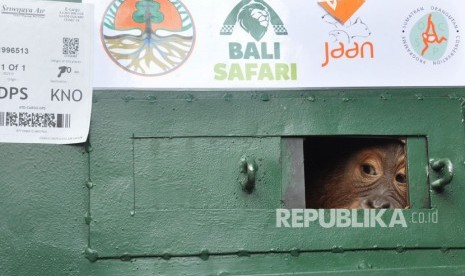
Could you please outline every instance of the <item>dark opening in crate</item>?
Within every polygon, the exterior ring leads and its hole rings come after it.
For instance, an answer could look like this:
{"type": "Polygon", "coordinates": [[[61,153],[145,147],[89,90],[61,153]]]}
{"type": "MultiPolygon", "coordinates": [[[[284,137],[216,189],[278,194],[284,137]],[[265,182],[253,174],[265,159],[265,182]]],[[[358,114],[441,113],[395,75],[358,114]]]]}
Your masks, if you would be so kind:
{"type": "Polygon", "coordinates": [[[372,137],[307,137],[303,141],[304,155],[306,208],[343,208],[350,209],[367,208],[371,209],[392,208],[409,208],[407,165],[407,161],[405,139],[400,138],[372,137]]]}

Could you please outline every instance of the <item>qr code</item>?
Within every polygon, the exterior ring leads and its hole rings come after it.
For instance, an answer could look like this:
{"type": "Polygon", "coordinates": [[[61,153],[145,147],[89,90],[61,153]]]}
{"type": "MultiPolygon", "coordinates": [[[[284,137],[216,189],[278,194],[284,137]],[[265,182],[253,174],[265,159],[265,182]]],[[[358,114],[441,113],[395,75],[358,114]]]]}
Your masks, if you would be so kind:
{"type": "Polygon", "coordinates": [[[71,128],[71,114],[65,114],[43,113],[11,112],[0,112],[0,127],[6,127],[10,126],[19,127],[45,128],[71,128]]]}
{"type": "Polygon", "coordinates": [[[66,55],[74,55],[78,54],[79,50],[79,38],[72,38],[64,37],[63,40],[63,54],[66,55]]]}

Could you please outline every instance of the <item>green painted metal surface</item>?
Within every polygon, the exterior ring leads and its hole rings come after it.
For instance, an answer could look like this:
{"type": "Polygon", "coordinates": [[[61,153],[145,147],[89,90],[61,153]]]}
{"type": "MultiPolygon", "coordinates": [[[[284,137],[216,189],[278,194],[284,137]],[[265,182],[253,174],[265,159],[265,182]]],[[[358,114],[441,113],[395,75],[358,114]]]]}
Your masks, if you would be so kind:
{"type": "Polygon", "coordinates": [[[279,207],[281,196],[280,165],[279,161],[280,151],[280,139],[276,138],[178,138],[170,139],[138,139],[134,141],[134,154],[135,209],[139,212],[147,212],[161,210],[200,209],[271,209],[279,207]],[[258,158],[254,158],[258,165],[257,178],[259,182],[253,192],[249,194],[238,189],[238,176],[241,175],[238,162],[245,153],[251,157],[266,152],[258,158]],[[266,174],[265,168],[271,167],[270,171],[278,172],[266,174]]]}
{"type": "MultiPolygon", "coordinates": [[[[428,193],[426,166],[429,158],[449,157],[454,164],[463,164],[463,158],[458,147],[464,139],[461,103],[453,94],[460,91],[451,90],[449,96],[440,97],[441,90],[410,91],[356,91],[341,93],[314,91],[312,92],[103,93],[96,98],[91,144],[91,180],[97,187],[91,191],[91,213],[95,220],[90,224],[91,245],[103,258],[118,258],[122,256],[175,256],[199,255],[203,250],[212,254],[235,254],[244,250],[249,252],[284,252],[297,248],[299,251],[332,250],[334,246],[353,250],[370,248],[426,247],[426,248],[465,247],[463,228],[456,226],[464,224],[459,203],[465,192],[452,183],[443,194],[428,193]],[[276,147],[266,147],[248,153],[248,147],[239,147],[242,137],[256,137],[256,139],[278,139],[279,137],[311,136],[311,135],[387,135],[408,137],[410,182],[413,194],[411,199],[413,209],[404,212],[407,217],[413,218],[416,208],[432,207],[440,211],[441,223],[427,226],[419,224],[407,228],[386,229],[326,228],[316,225],[304,229],[276,229],[274,208],[257,208],[250,210],[237,206],[248,194],[242,193],[237,183],[234,191],[234,182],[239,174],[212,175],[209,182],[200,185],[219,187],[221,197],[191,192],[199,185],[188,183],[197,177],[199,169],[207,167],[203,161],[210,151],[231,159],[227,166],[224,161],[212,163],[217,164],[213,171],[235,171],[240,154],[252,154],[263,160],[269,160],[259,171],[280,179],[281,170],[289,164],[276,165],[276,158],[280,157],[276,147]],[[139,198],[131,189],[139,190],[139,173],[157,175],[157,170],[166,174],[147,179],[152,193],[143,192],[142,202],[153,200],[157,204],[156,198],[166,194],[174,208],[137,208],[139,198]],[[174,150],[161,150],[161,156],[166,156],[166,164],[157,161],[155,148],[137,146],[140,141],[155,143],[156,140],[180,141],[187,139],[192,146],[187,146],[184,140],[176,153],[179,157],[172,159],[169,152],[174,150]],[[226,145],[218,145],[218,141],[228,136],[230,141],[238,141],[238,150],[232,155],[224,152],[226,145]],[[183,185],[178,182],[176,192],[168,191],[160,195],[154,190],[172,183],[182,174],[181,180],[188,181],[183,185]],[[204,154],[195,147],[192,141],[203,140],[204,154]],[[198,201],[198,206],[188,206],[185,202],[198,201]],[[136,206],[135,215],[130,215],[131,207],[136,206]],[[230,203],[231,198],[240,197],[236,203],[230,203]],[[147,168],[141,173],[139,165],[147,168]],[[173,169],[177,159],[180,165],[173,169]],[[224,183],[230,189],[221,188],[224,183]],[[186,193],[193,195],[186,199],[186,193]],[[444,231],[451,235],[443,236],[444,231]],[[130,140],[137,136],[136,142],[130,140]]],[[[463,177],[463,172],[456,170],[454,181],[463,177]]],[[[200,176],[208,172],[200,169],[200,176]]],[[[278,199],[275,200],[274,206],[279,207],[278,199]]]]}
{"type": "Polygon", "coordinates": [[[366,89],[323,91],[95,91],[89,144],[61,146],[0,144],[2,154],[0,206],[0,275],[292,275],[309,275],[326,272],[353,274],[435,274],[439,272],[461,275],[465,272],[465,224],[463,198],[465,136],[463,118],[464,89],[366,89]],[[282,137],[301,137],[309,135],[388,135],[408,137],[408,164],[412,209],[404,212],[408,219],[416,211],[430,207],[439,214],[439,224],[411,225],[407,228],[336,228],[324,229],[316,225],[300,229],[275,228],[275,208],[282,206],[283,192],[289,184],[286,180],[290,177],[289,158],[282,143],[282,137]],[[439,175],[427,168],[429,158],[449,158],[454,166],[453,180],[442,193],[431,192],[428,185],[439,175]],[[239,181],[241,177],[239,161],[244,154],[255,157],[258,165],[256,190],[249,194],[242,191],[239,181]]]}
{"type": "Polygon", "coordinates": [[[95,91],[89,143],[78,145],[34,145],[0,144],[2,163],[0,167],[0,275],[284,275],[342,274],[347,275],[408,275],[465,274],[465,219],[463,215],[465,151],[464,112],[465,90],[461,88],[433,89],[367,89],[291,91],[95,91]],[[416,211],[439,212],[439,224],[409,224],[409,228],[324,229],[316,225],[301,229],[275,228],[275,208],[283,206],[286,190],[294,184],[293,156],[287,139],[313,135],[407,136],[410,202],[412,209],[403,212],[410,221],[416,211]],[[430,190],[430,184],[443,174],[428,169],[429,159],[449,158],[455,168],[452,181],[441,194],[430,190]],[[258,166],[256,188],[250,193],[243,192],[239,182],[245,177],[238,163],[243,155],[256,160],[258,166]]]}

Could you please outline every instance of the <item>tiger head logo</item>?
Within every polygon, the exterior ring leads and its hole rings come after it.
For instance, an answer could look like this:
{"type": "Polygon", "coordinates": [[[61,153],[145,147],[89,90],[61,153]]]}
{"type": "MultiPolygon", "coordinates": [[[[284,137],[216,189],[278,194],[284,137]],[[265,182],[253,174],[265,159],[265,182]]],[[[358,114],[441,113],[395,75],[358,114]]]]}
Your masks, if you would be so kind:
{"type": "Polygon", "coordinates": [[[259,41],[265,34],[267,32],[270,21],[270,15],[266,7],[259,3],[252,3],[243,7],[242,7],[238,14],[238,21],[243,29],[250,34],[255,40],[259,41]]]}
{"type": "Polygon", "coordinates": [[[244,1],[241,1],[230,13],[224,23],[220,33],[222,35],[232,35],[235,26],[239,21],[239,25],[257,41],[261,40],[263,36],[267,33],[269,25],[272,25],[274,29],[275,34],[280,35],[288,35],[287,31],[283,23],[280,18],[272,8],[263,0],[248,0],[244,1]]]}

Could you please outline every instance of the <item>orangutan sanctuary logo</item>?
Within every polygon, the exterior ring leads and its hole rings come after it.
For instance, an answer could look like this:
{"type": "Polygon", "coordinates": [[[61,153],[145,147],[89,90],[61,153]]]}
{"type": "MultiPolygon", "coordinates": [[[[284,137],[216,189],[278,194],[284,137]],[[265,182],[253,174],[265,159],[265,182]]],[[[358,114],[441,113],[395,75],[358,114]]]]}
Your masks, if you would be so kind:
{"type": "Polygon", "coordinates": [[[460,31],[458,23],[450,12],[437,6],[420,7],[412,11],[404,21],[402,25],[402,42],[404,47],[411,58],[422,64],[442,65],[452,59],[456,54],[461,43],[460,31]]]}

